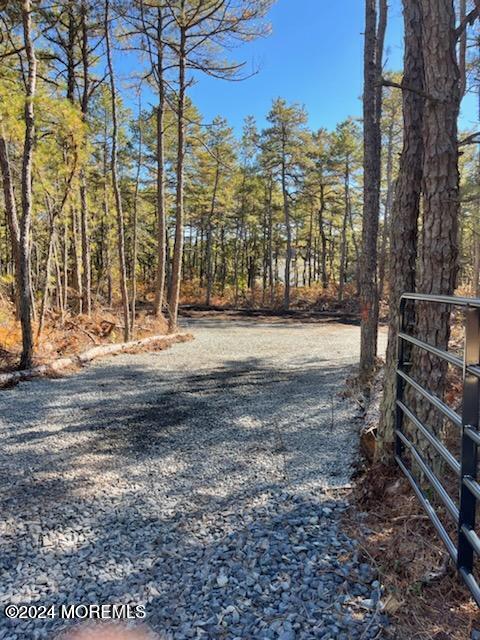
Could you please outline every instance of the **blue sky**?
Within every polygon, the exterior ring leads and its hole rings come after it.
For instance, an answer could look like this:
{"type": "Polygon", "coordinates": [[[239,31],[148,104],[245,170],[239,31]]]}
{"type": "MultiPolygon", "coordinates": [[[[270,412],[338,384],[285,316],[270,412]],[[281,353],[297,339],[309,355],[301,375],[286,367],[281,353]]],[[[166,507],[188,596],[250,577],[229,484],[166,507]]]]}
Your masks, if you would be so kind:
{"type": "MultiPolygon", "coordinates": [[[[304,104],[310,116],[310,125],[314,128],[325,127],[332,129],[336,124],[350,115],[360,116],[363,75],[363,44],[364,0],[278,0],[270,12],[272,35],[244,45],[234,52],[235,58],[247,61],[248,69],[260,67],[257,75],[238,84],[202,77],[190,93],[207,120],[221,112],[238,130],[245,115],[254,114],[261,127],[273,97],[282,96],[288,101],[304,104]]],[[[387,41],[389,67],[399,69],[402,61],[402,19],[399,0],[391,0],[390,19],[387,41]]]]}
{"type": "MultiPolygon", "coordinates": [[[[269,19],[272,25],[272,34],[268,37],[241,45],[232,54],[235,59],[247,62],[246,70],[259,69],[256,75],[242,82],[229,82],[202,76],[190,90],[190,95],[202,113],[206,122],[211,121],[218,114],[224,115],[239,134],[245,116],[254,114],[260,127],[264,126],[265,118],[273,98],[281,96],[289,102],[299,102],[307,108],[312,128],[326,127],[330,129],[349,116],[361,116],[362,106],[364,0],[278,0],[270,12],[269,19]]],[[[400,0],[389,0],[389,16],[385,56],[387,69],[402,70],[403,23],[400,0]]],[[[475,96],[467,96],[462,110],[461,127],[470,128],[476,126],[477,112],[475,96]]]]}

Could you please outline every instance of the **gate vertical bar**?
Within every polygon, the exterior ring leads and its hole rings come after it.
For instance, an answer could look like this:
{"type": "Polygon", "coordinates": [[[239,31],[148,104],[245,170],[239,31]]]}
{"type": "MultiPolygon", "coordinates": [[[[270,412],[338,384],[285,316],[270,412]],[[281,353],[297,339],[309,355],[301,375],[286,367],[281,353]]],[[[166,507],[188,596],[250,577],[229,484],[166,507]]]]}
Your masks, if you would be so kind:
{"type": "Polygon", "coordinates": [[[473,567],[474,552],[470,543],[462,531],[462,525],[469,529],[473,529],[475,524],[476,498],[463,482],[464,477],[477,478],[477,446],[466,434],[466,428],[472,428],[478,431],[479,423],[479,400],[480,380],[475,376],[469,373],[467,369],[468,365],[478,365],[480,361],[480,310],[476,308],[467,308],[465,322],[464,374],[462,421],[461,469],[460,486],[460,504],[458,538],[458,567],[471,574],[473,567]]]}
{"type": "MultiPolygon", "coordinates": [[[[397,337],[397,370],[404,370],[405,341],[397,337]]],[[[396,401],[402,401],[404,393],[405,383],[404,379],[396,373],[396,401]]],[[[405,315],[406,301],[403,297],[400,302],[400,331],[404,332],[406,328],[406,319],[405,315]]],[[[397,402],[396,407],[396,430],[401,432],[403,429],[404,414],[397,402]]],[[[396,432],[395,439],[395,452],[397,456],[401,458],[404,446],[398,434],[396,432]]]]}

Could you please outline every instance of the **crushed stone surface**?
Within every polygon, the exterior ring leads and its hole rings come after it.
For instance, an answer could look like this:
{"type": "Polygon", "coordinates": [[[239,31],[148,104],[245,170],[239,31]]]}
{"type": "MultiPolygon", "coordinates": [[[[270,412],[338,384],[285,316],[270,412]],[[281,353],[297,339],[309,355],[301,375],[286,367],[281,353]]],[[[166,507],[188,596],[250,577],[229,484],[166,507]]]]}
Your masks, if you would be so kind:
{"type": "Polygon", "coordinates": [[[339,395],[359,356],[359,327],[332,322],[314,323],[257,323],[251,320],[186,320],[185,327],[196,339],[162,352],[120,356],[100,361],[70,377],[34,380],[0,392],[0,640],[55,638],[85,621],[64,619],[66,605],[130,605],[135,617],[128,625],[141,625],[162,639],[370,640],[381,637],[388,622],[381,610],[382,588],[372,567],[362,561],[357,544],[342,531],[340,516],[346,506],[341,489],[348,485],[358,450],[358,425],[353,404],[339,395]],[[6,618],[4,608],[9,604],[46,608],[52,616],[34,620],[6,618]]]}

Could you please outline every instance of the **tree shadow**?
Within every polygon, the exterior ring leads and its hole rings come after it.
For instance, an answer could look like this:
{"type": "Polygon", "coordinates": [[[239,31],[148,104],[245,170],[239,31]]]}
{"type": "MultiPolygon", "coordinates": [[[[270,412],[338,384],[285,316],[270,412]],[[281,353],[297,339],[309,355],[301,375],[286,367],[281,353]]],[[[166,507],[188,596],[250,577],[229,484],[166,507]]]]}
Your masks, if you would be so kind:
{"type": "MultiPolygon", "coordinates": [[[[331,602],[317,598],[302,605],[303,570],[313,562],[320,576],[329,574],[333,591],[353,588],[352,597],[369,597],[369,588],[349,587],[341,577],[342,567],[350,562],[355,578],[355,546],[338,530],[339,546],[335,546],[326,517],[324,527],[311,532],[320,544],[315,559],[292,550],[293,541],[285,541],[285,552],[260,561],[253,533],[260,522],[267,532],[260,540],[281,537],[286,517],[294,537],[311,524],[299,522],[300,515],[322,514],[327,497],[322,486],[343,486],[356,451],[356,428],[352,421],[354,411],[337,394],[350,366],[296,354],[284,371],[259,357],[225,362],[220,366],[189,372],[142,367],[133,360],[112,359],[102,364],[100,377],[96,366],[68,379],[42,380],[30,385],[27,394],[20,394],[19,387],[1,393],[4,425],[0,433],[0,465],[3,553],[0,566],[0,602],[7,602],[15,593],[26,600],[38,593],[38,603],[131,601],[148,603],[148,622],[171,638],[196,637],[185,630],[193,622],[189,602],[199,599],[198,621],[210,620],[210,625],[199,625],[208,638],[227,638],[242,637],[277,637],[260,634],[278,619],[284,622],[293,614],[300,615],[304,638],[318,638],[319,625],[346,613],[349,605],[331,612],[331,602]],[[215,583],[222,549],[233,543],[238,551],[238,578],[223,590],[215,583]],[[275,608],[281,600],[280,590],[265,590],[270,575],[275,586],[284,574],[300,589],[284,612],[275,608]],[[253,635],[242,636],[233,614],[222,612],[226,596],[238,605],[239,614],[253,635]],[[263,578],[262,593],[253,590],[250,578],[257,573],[263,578]],[[242,544],[251,545],[251,556],[242,549],[242,544]],[[218,593],[216,605],[207,594],[218,593]],[[278,495],[286,495],[279,508],[278,495]],[[194,567],[203,567],[197,577],[194,567]]],[[[13,621],[6,628],[27,634],[37,627],[13,621]]],[[[50,633],[66,624],[58,619],[48,623],[50,633]]],[[[369,624],[369,611],[355,611],[351,612],[369,624]]]]}

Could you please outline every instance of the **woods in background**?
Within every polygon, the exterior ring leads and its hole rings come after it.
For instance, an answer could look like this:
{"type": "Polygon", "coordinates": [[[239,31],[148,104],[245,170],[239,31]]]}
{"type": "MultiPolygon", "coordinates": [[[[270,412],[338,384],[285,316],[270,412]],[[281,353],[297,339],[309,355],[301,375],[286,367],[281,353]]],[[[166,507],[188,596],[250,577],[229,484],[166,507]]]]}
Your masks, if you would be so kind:
{"type": "MultiPolygon", "coordinates": [[[[293,304],[334,305],[360,311],[362,320],[362,372],[367,379],[375,367],[378,316],[390,318],[389,368],[393,367],[399,294],[407,288],[446,294],[459,284],[475,295],[479,291],[480,243],[478,236],[478,164],[474,131],[461,132],[462,145],[457,147],[456,122],[460,97],[476,83],[476,53],[468,46],[467,33],[475,19],[473,4],[460,2],[457,21],[452,0],[428,5],[427,0],[405,0],[405,74],[385,74],[382,65],[388,4],[383,0],[366,0],[364,119],[340,122],[333,131],[308,129],[308,115],[301,105],[274,98],[263,127],[247,116],[240,136],[221,114],[207,123],[189,95],[190,86],[207,75],[222,81],[248,79],[243,64],[230,58],[232,44],[268,35],[268,12],[273,0],[134,0],[32,2],[26,0],[5,5],[1,11],[0,72],[0,165],[3,190],[0,205],[0,292],[7,316],[11,309],[21,324],[23,340],[21,367],[28,367],[49,321],[89,315],[99,309],[117,309],[124,340],[137,331],[139,309],[167,319],[172,329],[176,326],[179,301],[288,308],[293,304]],[[449,62],[449,86],[439,84],[438,56],[449,62]],[[134,61],[131,76],[119,74],[120,57],[134,61]],[[448,44],[434,25],[443,25],[453,35],[448,44]],[[438,270],[428,256],[445,256],[438,270]],[[460,154],[461,186],[457,179],[457,150],[460,154]],[[439,95],[454,96],[454,101],[439,99],[439,95]],[[442,175],[450,176],[442,189],[442,175]],[[439,143],[449,154],[438,153],[439,143]]],[[[392,412],[393,385],[388,377],[385,415],[392,412]]],[[[427,315],[422,321],[426,335],[432,328],[427,315]]]]}

